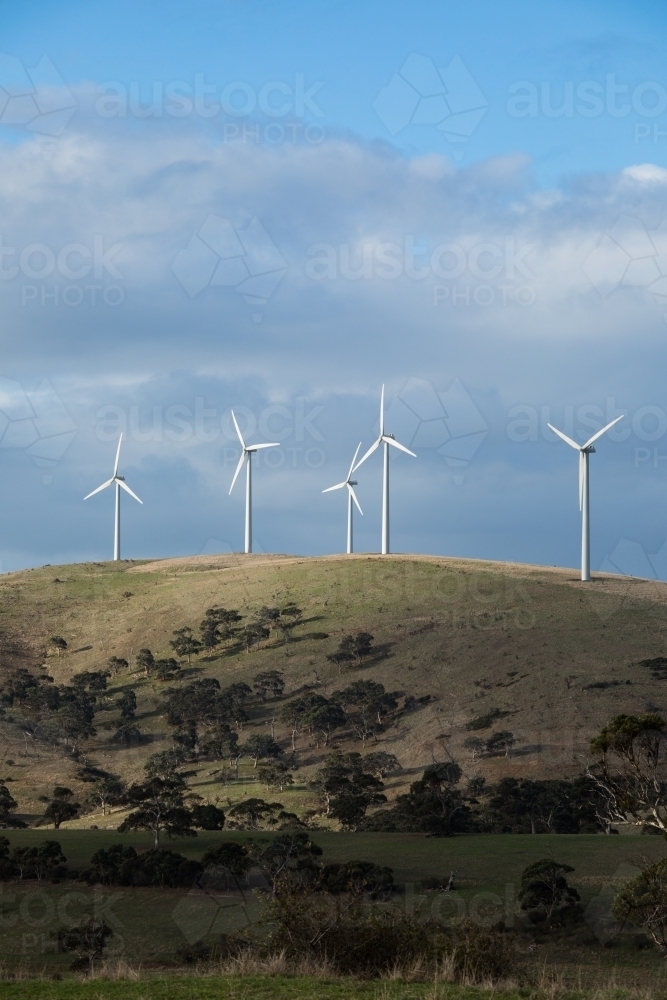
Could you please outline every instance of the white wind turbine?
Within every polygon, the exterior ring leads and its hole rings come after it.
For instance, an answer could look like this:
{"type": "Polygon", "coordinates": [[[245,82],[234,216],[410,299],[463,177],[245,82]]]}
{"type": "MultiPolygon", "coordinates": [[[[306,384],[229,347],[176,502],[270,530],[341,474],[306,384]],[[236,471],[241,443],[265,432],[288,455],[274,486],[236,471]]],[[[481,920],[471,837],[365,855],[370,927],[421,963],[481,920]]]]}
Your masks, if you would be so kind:
{"type": "Polygon", "coordinates": [[[279,443],[263,443],[252,445],[246,445],[243,438],[233,410],[232,417],[237,434],[242,447],[242,452],[230,487],[229,494],[231,493],[247,456],[245,513],[245,554],[252,553],[252,481],[251,464],[252,453],[262,449],[279,446],[279,443]]]}
{"type": "Polygon", "coordinates": [[[378,438],[352,471],[356,471],[371,454],[382,444],[384,444],[382,512],[382,541],[381,550],[382,554],[389,554],[389,446],[394,447],[416,458],[415,453],[396,441],[393,435],[385,433],[384,424],[384,383],[381,392],[380,417],[380,432],[378,438]]]}
{"type": "Polygon", "coordinates": [[[590,523],[589,500],[589,455],[595,452],[594,443],[622,418],[622,414],[593,435],[585,444],[581,445],[574,441],[549,423],[549,428],[570,446],[579,452],[579,503],[582,514],[581,564],[581,581],[590,582],[590,523]]]}
{"type": "Polygon", "coordinates": [[[114,561],[120,560],[120,489],[122,488],[141,504],[144,504],[140,499],[127,485],[123,476],[118,476],[119,459],[122,441],[122,433],[121,433],[118,444],[112,478],[104,483],[85,497],[84,501],[115,483],[115,507],[114,530],[114,561]]]}
{"type": "Polygon", "coordinates": [[[361,441],[355,452],[346,480],[322,491],[324,493],[333,491],[347,487],[348,493],[347,541],[347,554],[353,553],[353,500],[356,505],[360,513],[363,514],[355,493],[353,487],[357,485],[357,481],[351,478],[354,471],[357,457],[361,446],[361,441]]]}

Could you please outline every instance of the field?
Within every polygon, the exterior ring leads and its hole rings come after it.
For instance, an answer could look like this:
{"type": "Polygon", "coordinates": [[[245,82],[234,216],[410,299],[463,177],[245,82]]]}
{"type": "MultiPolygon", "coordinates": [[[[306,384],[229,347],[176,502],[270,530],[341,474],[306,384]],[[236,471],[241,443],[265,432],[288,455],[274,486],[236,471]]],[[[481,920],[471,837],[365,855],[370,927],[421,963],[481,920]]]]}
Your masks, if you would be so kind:
{"type": "MultiPolygon", "coordinates": [[[[157,657],[173,654],[168,644],[175,628],[187,625],[197,629],[206,609],[216,604],[236,608],[248,619],[262,606],[296,601],[305,614],[290,643],[272,639],[247,652],[233,645],[184,664],[180,684],[201,676],[217,677],[221,684],[250,680],[259,670],[280,669],[286,680],[285,698],[306,688],[326,695],[356,679],[373,679],[418,699],[372,747],[396,753],[404,770],[388,782],[389,798],[401,791],[428,762],[442,758],[444,746],[463,763],[469,758],[462,746],[470,721],[495,709],[518,741],[510,756],[479,761],[467,768],[492,780],[504,773],[540,777],[579,774],[590,737],[616,712],[666,709],[665,680],[656,680],[638,661],[663,654],[667,635],[667,584],[604,575],[583,586],[573,571],[430,557],[366,556],[319,558],[214,556],[143,563],[122,562],[50,567],[0,577],[0,671],[19,665],[45,669],[62,685],[78,671],[104,669],[112,655],[130,660],[130,669],[111,678],[106,706],[96,717],[97,736],[86,749],[87,759],[128,779],[137,779],[148,754],[171,745],[162,707],[166,686],[135,669],[137,650],[148,645],[157,657]],[[118,720],[113,700],[128,688],[136,691],[142,746],[122,749],[109,741],[118,720]],[[342,671],[326,660],[343,635],[362,629],[374,634],[377,654],[362,664],[342,671]],[[54,634],[66,638],[68,650],[59,657],[49,641],[54,634]]],[[[77,793],[85,791],[77,781],[78,764],[45,739],[26,737],[19,713],[0,718],[0,758],[22,815],[32,822],[41,815],[40,796],[49,795],[55,783],[65,783],[77,793]]],[[[197,767],[192,784],[206,800],[233,801],[253,791],[254,767],[242,761],[239,782],[222,784],[211,764],[197,767]]],[[[284,792],[286,807],[300,814],[314,803],[306,784],[323,751],[302,739],[297,744],[300,767],[293,790],[284,792]]],[[[265,732],[276,710],[271,704],[254,710],[249,732],[265,732]]],[[[117,826],[123,815],[88,814],[73,825],[117,826]]],[[[362,749],[350,732],[339,731],[333,742],[345,749],[362,749]]],[[[276,738],[287,749],[290,734],[276,722],[276,738]]]]}
{"type": "MultiPolygon", "coordinates": [[[[558,967],[560,973],[584,974],[598,981],[622,966],[624,979],[635,977],[641,982],[660,973],[663,963],[656,951],[638,950],[610,919],[610,902],[617,887],[641,865],[666,855],[662,837],[510,835],[464,836],[442,839],[396,834],[348,834],[321,832],[313,837],[323,849],[325,862],[358,858],[393,867],[399,891],[393,904],[445,921],[464,916],[490,924],[502,919],[510,923],[517,912],[520,872],[534,860],[550,856],[575,868],[569,882],[579,891],[586,913],[584,923],[576,935],[539,945],[526,958],[532,966],[543,962],[558,967]],[[421,882],[429,876],[446,876],[456,871],[456,892],[447,894],[422,890],[421,882]]],[[[145,969],[178,968],[178,951],[200,939],[213,941],[218,934],[239,931],[259,918],[263,904],[255,892],[212,895],[193,890],[102,888],[66,880],[54,885],[47,883],[4,883],[0,897],[4,964],[6,969],[65,973],[69,959],[54,953],[50,932],[64,923],[73,923],[90,915],[103,916],[114,930],[108,955],[145,969]]],[[[83,868],[94,850],[121,840],[140,849],[151,846],[147,836],[114,834],[104,831],[59,831],[58,837],[71,868],[83,868]]],[[[201,833],[196,839],[175,840],[168,845],[190,857],[199,858],[208,847],[232,834],[201,833]]],[[[9,833],[12,844],[34,844],[44,837],[40,831],[9,833]]]]}

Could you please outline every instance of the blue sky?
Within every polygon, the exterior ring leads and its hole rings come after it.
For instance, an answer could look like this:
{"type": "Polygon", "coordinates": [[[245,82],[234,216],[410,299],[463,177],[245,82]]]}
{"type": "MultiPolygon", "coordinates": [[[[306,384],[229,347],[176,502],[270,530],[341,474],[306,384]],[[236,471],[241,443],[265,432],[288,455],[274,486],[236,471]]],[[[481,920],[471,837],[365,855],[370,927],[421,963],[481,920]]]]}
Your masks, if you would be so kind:
{"type": "MultiPolygon", "coordinates": [[[[0,299],[3,360],[0,369],[1,569],[110,556],[112,496],[81,498],[111,473],[116,435],[124,430],[123,470],[145,504],[123,506],[123,555],[137,557],[235,549],[242,545],[242,489],[227,497],[236,457],[229,408],[241,411],[250,435],[281,438],[273,467],[260,463],[255,480],[255,537],[264,551],[335,552],[344,544],[344,497],[320,491],[343,477],[358,441],[371,444],[383,381],[395,433],[418,453],[392,462],[392,545],[394,549],[570,565],[579,559],[576,459],[545,427],[548,419],[582,440],[620,411],[626,419],[592,459],[592,566],[667,577],[667,394],[664,387],[667,300],[667,91],[661,9],[654,3],[517,3],[95,3],[0,5],[3,28],[0,65],[0,299]]],[[[358,549],[378,550],[381,465],[376,454],[359,473],[358,549]]]]}

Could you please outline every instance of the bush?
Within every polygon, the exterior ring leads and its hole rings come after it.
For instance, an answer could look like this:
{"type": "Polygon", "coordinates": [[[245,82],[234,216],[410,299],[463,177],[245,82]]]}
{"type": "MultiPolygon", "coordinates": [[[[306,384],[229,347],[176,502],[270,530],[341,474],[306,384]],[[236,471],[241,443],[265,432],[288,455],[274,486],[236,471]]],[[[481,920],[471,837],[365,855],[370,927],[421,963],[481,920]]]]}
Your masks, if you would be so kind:
{"type": "Polygon", "coordinates": [[[60,928],[56,931],[51,933],[51,937],[55,940],[58,951],[73,952],[76,956],[70,967],[73,970],[92,970],[94,959],[102,956],[108,940],[113,936],[113,931],[104,921],[90,918],[78,925],[70,928],[60,928]]]}
{"type": "Polygon", "coordinates": [[[371,862],[358,860],[352,860],[344,863],[335,863],[327,865],[323,868],[319,886],[324,891],[334,894],[346,893],[359,894],[369,893],[372,898],[388,894],[394,891],[394,883],[393,870],[388,867],[381,867],[371,862]]]}
{"type": "Polygon", "coordinates": [[[91,884],[100,883],[104,885],[178,887],[190,887],[202,872],[204,867],[198,862],[188,859],[174,851],[159,848],[149,850],[139,855],[132,847],[116,844],[107,849],[101,849],[92,856],[89,868],[82,872],[80,877],[91,884]]]}

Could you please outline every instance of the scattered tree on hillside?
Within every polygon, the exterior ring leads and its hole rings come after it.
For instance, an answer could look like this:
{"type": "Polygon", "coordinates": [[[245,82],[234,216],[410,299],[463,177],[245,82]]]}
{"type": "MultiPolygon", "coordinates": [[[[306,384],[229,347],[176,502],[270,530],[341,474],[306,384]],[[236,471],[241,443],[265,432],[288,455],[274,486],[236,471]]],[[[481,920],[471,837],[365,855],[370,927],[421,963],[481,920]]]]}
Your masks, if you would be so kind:
{"type": "Polygon", "coordinates": [[[227,812],[232,828],[254,830],[259,830],[263,823],[274,827],[277,823],[276,814],[284,809],[283,805],[277,802],[269,803],[260,798],[252,797],[241,801],[230,807],[227,812]]]}
{"type": "Polygon", "coordinates": [[[109,666],[111,674],[115,677],[120,670],[125,670],[129,669],[129,664],[126,659],[117,657],[114,655],[109,658],[109,666]]]}
{"type": "Polygon", "coordinates": [[[510,751],[516,742],[514,735],[509,731],[500,731],[492,734],[486,742],[485,747],[486,752],[491,756],[501,755],[508,756],[510,751]]]}
{"type": "Polygon", "coordinates": [[[230,610],[223,608],[211,608],[206,611],[204,620],[200,623],[201,642],[204,648],[211,651],[222,642],[230,641],[239,633],[237,624],[243,617],[235,610],[230,610]]]}
{"type": "Polygon", "coordinates": [[[346,688],[333,693],[331,700],[352,710],[348,715],[348,719],[357,737],[364,745],[368,738],[375,735],[387,715],[398,707],[394,694],[387,692],[381,683],[368,680],[354,682],[346,688]]]}
{"type": "Polygon", "coordinates": [[[364,825],[366,829],[389,831],[406,831],[422,832],[435,836],[449,836],[459,832],[468,832],[471,824],[471,808],[458,787],[462,774],[461,767],[453,761],[429,765],[424,771],[421,779],[411,784],[409,792],[399,796],[392,808],[375,813],[364,825]]]}
{"type": "Polygon", "coordinates": [[[159,846],[162,833],[169,837],[195,836],[192,812],[186,807],[185,798],[187,790],[185,779],[174,767],[158,766],[154,758],[161,757],[161,764],[166,765],[166,752],[150,758],[145,767],[146,777],[144,782],[131,785],[127,790],[126,801],[134,810],[117,829],[122,833],[134,830],[147,830],[153,834],[155,848],[159,846]]]}
{"type": "Polygon", "coordinates": [[[370,773],[383,780],[387,775],[401,771],[401,764],[395,755],[384,751],[376,751],[367,754],[362,758],[364,771],[370,773]]]}
{"type": "Polygon", "coordinates": [[[347,828],[356,829],[365,816],[368,807],[386,802],[386,798],[382,792],[384,786],[380,780],[364,770],[364,760],[360,754],[355,752],[345,754],[340,751],[336,751],[325,758],[323,765],[317,772],[312,785],[322,800],[327,815],[337,819],[347,828]]]}
{"type": "Polygon", "coordinates": [[[85,671],[74,674],[71,680],[71,685],[77,692],[86,693],[94,700],[106,691],[107,685],[108,671],[85,671]]]}
{"type": "Polygon", "coordinates": [[[249,652],[253,645],[256,645],[263,640],[268,638],[270,634],[270,630],[266,623],[262,621],[254,621],[246,624],[243,628],[243,637],[247,652],[249,652]]]}
{"type": "Polygon", "coordinates": [[[116,701],[116,705],[120,710],[120,714],[121,720],[129,720],[134,719],[137,705],[136,695],[134,690],[125,690],[116,701]]]}
{"type": "Polygon", "coordinates": [[[470,750],[473,762],[478,757],[483,755],[486,749],[486,743],[482,738],[474,736],[465,738],[463,745],[465,749],[470,750]]]}
{"type": "Polygon", "coordinates": [[[320,739],[323,739],[324,747],[328,746],[330,737],[333,732],[346,724],[347,717],[340,705],[332,701],[322,705],[316,706],[310,709],[305,713],[303,721],[310,729],[315,738],[318,748],[320,739]]]}
{"type": "Polygon", "coordinates": [[[53,636],[50,641],[52,646],[56,649],[58,657],[68,648],[68,644],[64,638],[60,636],[53,636]]]}
{"type": "Polygon", "coordinates": [[[201,652],[203,645],[199,640],[194,637],[192,628],[186,626],[176,630],[173,633],[176,638],[170,641],[170,645],[179,657],[186,657],[190,665],[192,654],[197,655],[201,652]]]}
{"type": "Polygon", "coordinates": [[[155,662],[153,654],[149,648],[144,647],[139,650],[136,659],[137,667],[143,670],[146,678],[148,678],[154,667],[155,662]]]}
{"type": "Polygon", "coordinates": [[[265,765],[260,767],[258,773],[259,780],[265,785],[267,789],[276,788],[282,792],[285,787],[293,784],[294,780],[288,764],[280,760],[271,760],[265,765]]]}
{"type": "Polygon", "coordinates": [[[340,667],[343,663],[355,662],[359,664],[370,655],[374,652],[372,645],[374,637],[369,633],[365,632],[361,632],[356,635],[346,635],[340,642],[337,650],[333,653],[328,655],[327,659],[340,667]]]}
{"type": "Polygon", "coordinates": [[[12,815],[16,811],[18,804],[11,794],[4,780],[0,779],[0,828],[25,828],[26,824],[12,815]]]}
{"type": "Polygon", "coordinates": [[[170,657],[156,660],[154,665],[154,669],[158,680],[165,681],[173,679],[180,671],[180,664],[175,658],[170,657]]]}
{"type": "Polygon", "coordinates": [[[99,778],[93,782],[91,790],[88,796],[88,803],[93,807],[101,806],[103,816],[106,816],[106,811],[108,806],[120,804],[122,802],[125,789],[124,782],[119,778],[113,775],[110,775],[99,778]]]}
{"type": "Polygon", "coordinates": [[[218,760],[228,758],[232,761],[238,754],[238,746],[239,738],[238,733],[231,729],[230,725],[225,722],[218,722],[211,726],[199,740],[199,749],[202,754],[214,760],[218,760]]]}
{"type": "Polygon", "coordinates": [[[263,702],[270,698],[278,699],[282,696],[285,685],[282,672],[274,669],[256,674],[253,679],[253,687],[257,695],[263,702]]]}
{"type": "Polygon", "coordinates": [[[19,668],[8,673],[0,683],[0,703],[5,706],[22,705],[37,691],[39,684],[38,678],[25,668],[19,668]]]}
{"type": "Polygon", "coordinates": [[[62,822],[77,818],[81,810],[81,805],[73,800],[74,794],[69,788],[62,786],[55,786],[52,799],[47,806],[45,810],[43,820],[54,825],[55,829],[59,829],[62,822]]]}
{"type": "Polygon", "coordinates": [[[607,822],[623,822],[649,826],[667,833],[667,725],[660,715],[652,713],[635,716],[622,714],[614,717],[590,743],[595,763],[587,768],[587,774],[595,785],[601,801],[599,811],[601,819],[606,818],[607,822]]]}
{"type": "Polygon", "coordinates": [[[218,831],[223,829],[225,821],[225,815],[223,810],[212,804],[195,804],[192,808],[192,821],[194,826],[205,831],[218,831]]]}
{"type": "Polygon", "coordinates": [[[248,739],[244,745],[240,748],[240,752],[254,761],[254,768],[256,768],[260,759],[274,759],[282,755],[283,752],[280,746],[267,734],[253,734],[248,739]]]}

